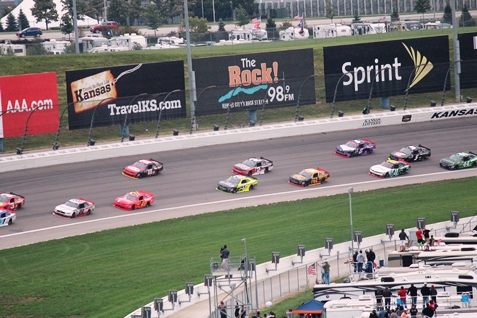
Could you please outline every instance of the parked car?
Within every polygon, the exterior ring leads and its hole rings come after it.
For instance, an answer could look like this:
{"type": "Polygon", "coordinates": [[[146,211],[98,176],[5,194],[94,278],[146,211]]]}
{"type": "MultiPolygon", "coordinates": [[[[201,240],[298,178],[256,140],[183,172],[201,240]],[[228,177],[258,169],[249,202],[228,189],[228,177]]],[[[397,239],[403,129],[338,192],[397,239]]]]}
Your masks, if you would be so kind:
{"type": "Polygon", "coordinates": [[[100,23],[102,24],[95,25],[90,27],[90,32],[95,33],[100,33],[105,29],[110,30],[119,28],[119,23],[114,21],[107,21],[105,22],[100,23]]]}
{"type": "Polygon", "coordinates": [[[40,37],[42,35],[42,31],[40,28],[36,27],[28,27],[30,28],[26,28],[18,32],[17,33],[16,35],[21,38],[24,38],[28,36],[36,37],[40,37]]]}

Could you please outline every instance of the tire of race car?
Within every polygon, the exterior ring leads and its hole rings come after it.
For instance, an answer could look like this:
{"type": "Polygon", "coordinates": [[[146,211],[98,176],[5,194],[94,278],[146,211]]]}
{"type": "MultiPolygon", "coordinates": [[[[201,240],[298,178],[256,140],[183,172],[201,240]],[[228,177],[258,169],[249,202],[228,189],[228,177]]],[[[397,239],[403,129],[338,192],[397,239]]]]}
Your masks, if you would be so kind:
{"type": "Polygon", "coordinates": [[[384,176],[384,178],[388,178],[389,177],[389,173],[386,173],[384,176]]]}
{"type": "Polygon", "coordinates": [[[254,185],[250,185],[250,190],[253,190],[254,189],[254,185]]]}
{"type": "Polygon", "coordinates": [[[87,210],[86,215],[90,215],[91,214],[91,210],[87,210]]]}
{"type": "Polygon", "coordinates": [[[76,216],[75,212],[73,212],[71,216],[71,218],[75,218],[76,216]]]}
{"type": "Polygon", "coordinates": [[[146,207],[149,207],[150,206],[150,202],[147,202],[146,207]]]}
{"type": "Polygon", "coordinates": [[[269,172],[269,168],[266,168],[264,172],[265,174],[269,172]]]}
{"type": "Polygon", "coordinates": [[[249,176],[247,177],[251,177],[252,175],[252,171],[249,171],[247,175],[249,176]]]}
{"type": "Polygon", "coordinates": [[[131,210],[135,210],[135,206],[133,204],[131,207],[131,210]]]}
{"type": "Polygon", "coordinates": [[[237,193],[237,188],[234,188],[232,192],[233,193],[237,193]]]}
{"type": "Polygon", "coordinates": [[[144,176],[140,173],[138,173],[137,176],[138,179],[140,179],[144,176]]]}
{"type": "Polygon", "coordinates": [[[10,219],[9,218],[8,225],[10,225],[14,222],[12,221],[14,220],[10,219]]]}
{"type": "Polygon", "coordinates": [[[19,210],[23,207],[22,206],[20,203],[17,207],[17,210],[19,210]]]}
{"type": "Polygon", "coordinates": [[[320,179],[320,184],[323,184],[325,181],[325,179],[320,179]]]}

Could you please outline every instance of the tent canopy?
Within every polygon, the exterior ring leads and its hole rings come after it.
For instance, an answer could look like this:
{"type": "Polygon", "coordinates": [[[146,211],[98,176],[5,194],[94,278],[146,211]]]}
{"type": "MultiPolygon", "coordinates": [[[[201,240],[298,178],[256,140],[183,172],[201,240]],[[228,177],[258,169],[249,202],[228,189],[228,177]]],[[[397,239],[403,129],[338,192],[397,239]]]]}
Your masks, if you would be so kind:
{"type": "Polygon", "coordinates": [[[314,299],[302,304],[298,307],[292,310],[293,315],[294,314],[320,314],[322,313],[324,308],[324,304],[321,302],[317,300],[314,299]]]}

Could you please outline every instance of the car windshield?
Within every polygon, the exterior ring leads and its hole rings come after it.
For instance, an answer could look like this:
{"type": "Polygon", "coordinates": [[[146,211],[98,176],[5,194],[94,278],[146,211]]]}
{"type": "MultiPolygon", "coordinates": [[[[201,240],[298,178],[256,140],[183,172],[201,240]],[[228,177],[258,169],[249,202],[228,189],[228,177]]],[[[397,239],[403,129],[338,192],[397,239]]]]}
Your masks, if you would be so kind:
{"type": "Polygon", "coordinates": [[[235,186],[239,184],[240,180],[240,179],[233,176],[230,177],[225,181],[232,184],[235,186]]]}
{"type": "Polygon", "coordinates": [[[0,195],[0,202],[7,202],[9,201],[9,197],[8,197],[4,195],[0,195]]]}
{"type": "Polygon", "coordinates": [[[409,147],[405,147],[401,149],[400,152],[401,152],[407,155],[411,155],[413,152],[409,147]]]}
{"type": "Polygon", "coordinates": [[[244,161],[243,164],[249,167],[254,167],[256,166],[256,162],[252,161],[248,159],[244,161]]]}
{"type": "Polygon", "coordinates": [[[134,195],[130,193],[127,193],[124,197],[129,200],[134,201],[138,198],[134,195]]]}
{"type": "Polygon", "coordinates": [[[73,201],[68,201],[64,204],[69,207],[76,208],[78,207],[78,203],[72,202],[73,201]]]}
{"type": "Polygon", "coordinates": [[[393,168],[394,164],[386,161],[384,162],[383,163],[382,161],[381,166],[388,168],[391,168],[389,169],[393,168]]]}
{"type": "Polygon", "coordinates": [[[456,154],[452,155],[449,159],[453,161],[460,162],[462,159],[460,155],[456,154]]]}
{"type": "Polygon", "coordinates": [[[345,145],[348,147],[352,148],[356,148],[358,146],[357,143],[356,143],[353,141],[348,141],[345,145]]]}
{"type": "Polygon", "coordinates": [[[134,166],[139,168],[144,169],[146,168],[146,165],[144,163],[140,162],[136,162],[135,164],[134,162],[134,166]]]}
{"type": "Polygon", "coordinates": [[[304,170],[299,173],[299,174],[305,177],[306,178],[311,178],[311,175],[308,171],[304,170]]]}

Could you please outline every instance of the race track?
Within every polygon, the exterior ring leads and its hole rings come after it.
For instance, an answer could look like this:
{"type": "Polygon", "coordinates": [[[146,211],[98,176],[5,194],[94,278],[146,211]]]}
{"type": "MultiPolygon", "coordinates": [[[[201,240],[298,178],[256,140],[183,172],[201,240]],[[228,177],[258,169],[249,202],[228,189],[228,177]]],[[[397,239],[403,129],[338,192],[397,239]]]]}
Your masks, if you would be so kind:
{"type": "Polygon", "coordinates": [[[476,117],[435,122],[371,128],[359,130],[320,134],[174,151],[145,154],[142,158],[154,158],[164,163],[164,171],[158,176],[137,180],[124,177],[121,173],[123,168],[141,157],[127,157],[4,173],[0,173],[1,191],[6,192],[12,191],[26,196],[26,206],[17,213],[17,221],[13,225],[0,228],[0,249],[8,248],[31,243],[118,227],[240,207],[341,193],[346,193],[346,189],[351,186],[358,192],[376,188],[477,175],[477,168],[450,172],[438,167],[439,159],[458,151],[477,151],[476,139],[477,133],[476,117]],[[274,161],[274,170],[268,174],[258,176],[259,185],[249,193],[227,194],[215,190],[217,182],[230,176],[232,165],[252,156],[263,156],[274,161]],[[368,175],[369,167],[385,160],[391,151],[399,150],[402,146],[420,143],[432,149],[432,155],[429,160],[413,164],[410,175],[383,180],[368,175]],[[96,202],[96,211],[90,216],[73,219],[62,218],[52,214],[53,207],[69,199],[83,197],[96,202]],[[152,207],[131,212],[112,207],[114,197],[139,189],[154,193],[157,199],[152,207]],[[330,171],[331,177],[329,183],[304,189],[287,184],[289,176],[305,168],[320,167],[330,171]],[[377,150],[369,156],[351,158],[342,158],[333,154],[336,145],[361,136],[377,142],[377,150]]]}

